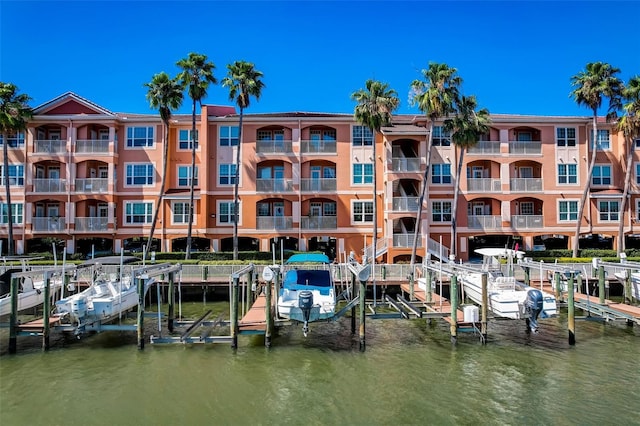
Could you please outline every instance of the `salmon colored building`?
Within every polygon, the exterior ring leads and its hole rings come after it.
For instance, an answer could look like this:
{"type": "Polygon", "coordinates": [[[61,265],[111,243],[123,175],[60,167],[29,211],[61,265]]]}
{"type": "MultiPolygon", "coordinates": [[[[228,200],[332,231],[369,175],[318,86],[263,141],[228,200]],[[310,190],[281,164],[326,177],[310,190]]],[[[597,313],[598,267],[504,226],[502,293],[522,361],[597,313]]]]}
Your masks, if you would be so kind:
{"type": "MultiPolygon", "coordinates": [[[[423,115],[399,115],[375,137],[349,114],[309,113],[247,114],[243,119],[242,144],[238,144],[239,117],[233,107],[203,105],[197,120],[196,171],[191,170],[191,115],[173,115],[170,126],[166,190],[154,236],[159,251],[184,251],[188,229],[191,178],[195,180],[192,250],[232,251],[235,165],[237,149],[241,145],[238,233],[240,250],[303,250],[321,250],[333,258],[351,253],[370,256],[373,234],[373,162],[376,161],[377,260],[390,263],[409,260],[417,234],[417,262],[423,258],[427,246],[431,255],[447,257],[451,243],[451,215],[460,153],[437,122],[434,130],[431,163],[418,233],[416,227],[427,155],[428,123],[423,115]]],[[[164,128],[158,115],[114,113],[70,91],[36,108],[24,134],[4,136],[8,145],[14,237],[18,254],[33,251],[54,239],[65,240],[68,253],[89,253],[92,247],[105,250],[138,249],[149,233],[162,180],[164,128]]],[[[457,240],[455,258],[467,260],[477,246],[518,246],[523,249],[571,248],[591,151],[591,117],[492,115],[491,131],[464,154],[457,211],[457,240]]],[[[601,120],[597,137],[599,147],[588,200],[580,228],[588,243],[615,248],[617,244],[619,216],[624,215],[624,234],[628,237],[640,232],[640,155],[634,154],[629,202],[625,212],[620,211],[626,166],[624,141],[611,125],[601,120]]],[[[5,191],[0,191],[0,236],[6,249],[8,222],[5,191]]]]}

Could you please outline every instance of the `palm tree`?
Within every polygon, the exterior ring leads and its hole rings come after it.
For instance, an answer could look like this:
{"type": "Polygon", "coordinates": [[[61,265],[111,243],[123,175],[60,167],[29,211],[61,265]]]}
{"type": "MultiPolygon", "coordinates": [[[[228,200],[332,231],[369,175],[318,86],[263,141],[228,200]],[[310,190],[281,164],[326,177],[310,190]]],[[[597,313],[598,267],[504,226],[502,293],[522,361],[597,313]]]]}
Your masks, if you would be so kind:
{"type": "Polygon", "coordinates": [[[234,187],[233,240],[233,259],[237,261],[238,255],[238,223],[239,201],[239,186],[240,154],[242,142],[242,136],[243,118],[244,110],[250,106],[250,98],[252,96],[259,100],[264,84],[261,80],[263,73],[255,69],[254,64],[246,61],[237,61],[227,65],[228,72],[226,77],[222,80],[222,86],[229,88],[229,99],[237,104],[240,110],[239,125],[238,146],[236,152],[236,157],[234,187]]]}
{"type": "Polygon", "coordinates": [[[619,234],[617,249],[618,253],[622,253],[625,249],[624,240],[624,213],[626,209],[627,198],[629,193],[634,150],[635,150],[635,139],[640,137],[640,76],[634,76],[629,81],[626,87],[622,88],[622,97],[626,102],[623,108],[624,114],[620,119],[617,125],[617,130],[622,132],[625,138],[626,154],[626,170],[624,187],[620,210],[618,236],[619,234]]]}
{"type": "Polygon", "coordinates": [[[195,167],[196,147],[196,102],[201,104],[201,100],[206,97],[209,84],[216,84],[217,81],[213,74],[215,66],[212,62],[208,61],[206,55],[191,52],[187,57],[178,61],[177,64],[182,70],[177,77],[183,88],[186,88],[193,103],[192,110],[192,120],[191,143],[192,155],[191,172],[190,193],[189,218],[185,259],[189,259],[191,250],[192,240],[192,230],[194,206],[195,167]]]}
{"type": "Polygon", "coordinates": [[[27,121],[32,115],[32,110],[28,103],[31,99],[27,94],[18,94],[18,89],[14,84],[10,83],[0,82],[0,133],[3,139],[3,169],[6,197],[6,207],[8,222],[8,255],[14,255],[13,224],[13,220],[9,176],[8,145],[8,135],[16,133],[25,130],[27,121]]]}
{"type": "MultiPolygon", "coordinates": [[[[164,129],[163,166],[162,181],[154,214],[152,225],[145,249],[147,256],[150,251],[154,233],[165,190],[168,164],[169,130],[169,124],[172,114],[172,110],[176,110],[181,106],[183,99],[183,87],[177,79],[171,79],[167,73],[162,72],[153,76],[151,82],[143,84],[148,90],[146,97],[149,102],[151,107],[159,110],[164,129]]],[[[192,181],[195,178],[194,173],[192,168],[191,177],[192,181]]]]}
{"type": "MultiPolygon", "coordinates": [[[[393,111],[397,109],[400,102],[396,91],[389,88],[389,84],[378,81],[369,79],[365,84],[366,89],[361,89],[355,92],[351,95],[351,99],[357,102],[354,112],[354,117],[356,121],[365,126],[372,132],[373,182],[373,221],[372,254],[371,258],[372,266],[372,270],[374,270],[377,251],[377,178],[376,165],[377,161],[376,146],[376,136],[380,131],[381,127],[390,125],[393,111]]],[[[375,290],[375,272],[372,279],[375,290]]]]}
{"type": "MultiPolygon", "coordinates": [[[[436,121],[454,112],[454,106],[459,97],[459,88],[462,83],[462,78],[457,75],[457,69],[444,64],[430,62],[428,68],[421,71],[424,80],[414,80],[411,84],[411,96],[412,104],[417,106],[428,118],[429,124],[426,165],[415,225],[413,245],[410,264],[410,269],[412,276],[414,267],[424,199],[427,192],[429,173],[431,166],[431,155],[434,125],[436,121]]],[[[429,226],[428,217],[425,226],[426,243],[429,244],[429,226]]],[[[425,247],[425,253],[428,253],[428,247],[425,247]]]]}
{"type": "Polygon", "coordinates": [[[577,219],[573,252],[573,257],[577,257],[581,225],[584,209],[589,192],[598,148],[597,117],[598,109],[602,106],[603,98],[609,98],[609,110],[608,119],[619,106],[622,83],[615,75],[621,71],[607,63],[595,62],[586,64],[586,69],[571,77],[571,84],[574,88],[570,95],[578,105],[583,105],[591,109],[593,113],[592,120],[592,135],[591,139],[593,142],[591,159],[589,163],[587,177],[585,182],[577,219]]]}
{"type": "Polygon", "coordinates": [[[456,115],[450,119],[445,120],[444,125],[444,129],[451,134],[452,143],[459,149],[459,156],[455,178],[456,184],[455,183],[454,198],[452,207],[451,228],[451,253],[455,255],[457,248],[457,239],[456,228],[457,210],[460,182],[462,174],[462,168],[465,151],[470,147],[474,146],[482,135],[488,132],[491,121],[488,110],[484,108],[476,112],[477,104],[475,96],[462,96],[456,107],[456,115]]]}

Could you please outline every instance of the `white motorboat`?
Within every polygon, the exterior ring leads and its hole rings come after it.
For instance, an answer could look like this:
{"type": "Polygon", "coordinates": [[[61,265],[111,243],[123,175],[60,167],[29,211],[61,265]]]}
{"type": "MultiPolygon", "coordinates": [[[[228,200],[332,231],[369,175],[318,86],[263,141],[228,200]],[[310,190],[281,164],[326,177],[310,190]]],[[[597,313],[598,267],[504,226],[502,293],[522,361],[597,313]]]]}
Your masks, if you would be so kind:
{"type": "MultiPolygon", "coordinates": [[[[640,272],[631,272],[630,276],[631,282],[631,297],[639,301],[640,301],[640,272]]],[[[626,281],[627,277],[627,270],[617,272],[613,275],[624,285],[626,281]]]]}
{"type": "Polygon", "coordinates": [[[280,290],[277,303],[278,313],[280,317],[303,323],[303,331],[306,335],[308,331],[308,323],[320,320],[326,320],[331,318],[335,315],[336,301],[336,291],[334,282],[331,274],[329,257],[322,254],[294,254],[285,262],[288,267],[284,275],[283,285],[280,290]],[[310,264],[316,264],[317,268],[310,264]]]}
{"type": "Polygon", "coordinates": [[[497,316],[514,319],[526,319],[529,327],[532,331],[536,332],[538,328],[538,319],[549,318],[557,315],[557,308],[555,296],[551,294],[527,285],[517,280],[513,275],[514,261],[516,257],[523,256],[525,252],[502,248],[482,248],[474,251],[483,256],[482,268],[475,272],[470,272],[466,270],[459,277],[462,288],[463,294],[477,304],[482,304],[482,276],[484,272],[488,273],[487,284],[488,310],[497,316]],[[503,267],[508,273],[503,273],[503,267]],[[507,261],[503,266],[502,261],[507,261]]]}
{"type": "MultiPolygon", "coordinates": [[[[24,273],[30,271],[29,260],[33,260],[34,258],[18,256],[19,257],[2,257],[3,263],[2,274],[0,274],[0,316],[10,315],[11,311],[11,298],[10,285],[12,275],[16,273],[24,273]],[[14,268],[8,265],[8,262],[13,262],[18,260],[22,266],[14,268]]],[[[21,311],[38,306],[44,303],[44,297],[45,281],[42,274],[34,271],[32,276],[19,276],[17,301],[18,305],[17,310],[21,311]]],[[[52,275],[49,282],[51,296],[62,287],[63,280],[61,273],[52,275]]]]}

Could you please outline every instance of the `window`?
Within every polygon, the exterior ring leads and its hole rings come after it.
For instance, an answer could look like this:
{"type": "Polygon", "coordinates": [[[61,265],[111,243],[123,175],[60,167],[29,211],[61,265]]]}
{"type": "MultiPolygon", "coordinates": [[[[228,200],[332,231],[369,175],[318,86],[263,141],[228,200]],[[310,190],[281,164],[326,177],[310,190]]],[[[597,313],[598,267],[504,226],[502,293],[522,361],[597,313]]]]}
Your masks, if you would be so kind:
{"type": "Polygon", "coordinates": [[[532,202],[520,202],[519,207],[519,214],[522,215],[533,215],[534,213],[534,203],[532,202]]]}
{"type": "Polygon", "coordinates": [[[578,216],[578,201],[559,201],[559,221],[576,221],[578,216]]]}
{"type": "Polygon", "coordinates": [[[592,181],[592,185],[611,185],[611,165],[595,165],[593,170],[592,181]]]}
{"type": "MultiPolygon", "coordinates": [[[[218,205],[218,219],[219,223],[226,223],[233,224],[233,220],[234,202],[232,201],[228,202],[224,202],[220,201],[218,205]]],[[[238,222],[240,222],[240,218],[238,216],[238,222]]],[[[241,207],[239,210],[241,211],[241,207]]]]}
{"type": "Polygon", "coordinates": [[[235,180],[236,166],[235,164],[219,164],[219,185],[231,185],[235,184],[235,180]]]}
{"type": "Polygon", "coordinates": [[[432,184],[449,184],[452,182],[451,169],[450,164],[445,163],[441,164],[432,164],[432,184]]]}
{"type": "Polygon", "coordinates": [[[238,146],[239,136],[239,126],[220,126],[220,146],[238,146]]]}
{"type": "Polygon", "coordinates": [[[355,125],[352,129],[352,146],[373,146],[373,133],[368,127],[359,125],[355,125]]]}
{"type": "MultiPolygon", "coordinates": [[[[184,150],[192,148],[191,143],[191,129],[180,129],[179,132],[179,148],[184,150]]],[[[196,130],[195,135],[195,148],[198,149],[198,130],[196,130]]]]}
{"type": "MultiPolygon", "coordinates": [[[[12,219],[12,224],[23,224],[23,203],[11,203],[12,219]]],[[[4,203],[0,203],[0,224],[8,224],[8,204],[4,203]]]]}
{"type": "Polygon", "coordinates": [[[373,202],[369,201],[354,201],[352,210],[353,212],[353,222],[358,223],[371,223],[373,220],[373,202]]]}
{"type": "Polygon", "coordinates": [[[324,202],[322,207],[323,209],[323,216],[336,216],[337,212],[337,206],[335,202],[324,202]]]}
{"type": "Polygon", "coordinates": [[[598,206],[599,204],[599,221],[619,221],[619,201],[599,201],[598,206]]]}
{"type": "Polygon", "coordinates": [[[577,183],[577,164],[558,164],[558,184],[573,184],[577,183]]]}
{"type": "Polygon", "coordinates": [[[369,184],[373,183],[373,163],[366,163],[364,164],[353,164],[353,184],[369,184]]]}
{"type": "Polygon", "coordinates": [[[126,164],[126,185],[154,185],[154,169],[152,164],[126,164]]]}
{"type": "Polygon", "coordinates": [[[333,129],[326,129],[324,130],[310,130],[310,137],[312,141],[324,140],[327,141],[336,141],[336,131],[333,129]]]}
{"type": "Polygon", "coordinates": [[[186,202],[174,202],[172,206],[172,222],[175,224],[189,224],[189,209],[190,203],[186,202]]]}
{"type": "Polygon", "coordinates": [[[152,222],[152,218],[153,202],[125,202],[125,224],[148,224],[152,222]]]}
{"type": "Polygon", "coordinates": [[[452,217],[452,203],[449,201],[433,201],[432,204],[432,220],[435,222],[450,222],[452,217]]]}
{"type": "MultiPolygon", "coordinates": [[[[20,164],[20,165],[8,165],[9,179],[9,184],[12,186],[24,186],[24,165],[20,164]]],[[[0,185],[3,186],[5,185],[5,174],[4,170],[3,165],[0,165],[0,185]]]]}
{"type": "Polygon", "coordinates": [[[636,148],[640,148],[640,138],[636,138],[635,141],[635,146],[636,148]]]}
{"type": "MultiPolygon", "coordinates": [[[[178,186],[191,186],[191,166],[178,166],[178,186]]],[[[196,166],[195,170],[194,185],[198,186],[198,169],[196,166]]]]}
{"type": "Polygon", "coordinates": [[[558,147],[576,147],[576,128],[556,128],[556,142],[558,147]]]}
{"type": "MultiPolygon", "coordinates": [[[[8,134],[7,140],[8,142],[8,147],[12,148],[16,148],[20,146],[24,146],[25,141],[25,137],[24,132],[20,132],[16,134],[8,134]]],[[[2,146],[4,142],[4,137],[1,133],[0,136],[0,146],[2,146]]]]}
{"type": "Polygon", "coordinates": [[[434,126],[433,131],[433,146],[450,146],[451,142],[450,133],[445,131],[442,126],[434,126]]]}
{"type": "MultiPolygon", "coordinates": [[[[596,138],[597,145],[597,149],[605,150],[606,149],[610,149],[609,130],[605,129],[598,129],[597,132],[597,140],[596,138]]],[[[593,149],[593,131],[591,131],[591,145],[591,149],[593,149]]]]}
{"type": "Polygon", "coordinates": [[[257,130],[257,139],[260,141],[284,141],[284,130],[257,130]]]}
{"type": "Polygon", "coordinates": [[[127,134],[126,147],[149,147],[153,146],[154,142],[154,131],[153,127],[149,126],[150,127],[127,127],[127,134]]]}

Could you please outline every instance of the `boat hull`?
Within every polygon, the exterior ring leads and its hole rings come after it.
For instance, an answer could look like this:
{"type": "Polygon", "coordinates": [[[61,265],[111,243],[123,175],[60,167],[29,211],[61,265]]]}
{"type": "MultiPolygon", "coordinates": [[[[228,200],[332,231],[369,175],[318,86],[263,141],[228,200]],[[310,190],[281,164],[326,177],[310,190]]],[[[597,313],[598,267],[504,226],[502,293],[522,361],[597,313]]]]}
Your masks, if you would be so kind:
{"type": "MultiPolygon", "coordinates": [[[[278,315],[283,318],[301,322],[305,322],[303,310],[299,306],[299,295],[300,291],[296,290],[282,289],[277,303],[278,311],[278,315]]],[[[319,290],[314,290],[310,288],[304,291],[312,291],[314,304],[311,308],[308,322],[312,322],[322,320],[327,320],[331,318],[335,315],[335,298],[333,288],[328,295],[322,295],[319,290]]]]}
{"type": "MultiPolygon", "coordinates": [[[[34,284],[34,288],[27,291],[18,292],[18,312],[44,304],[44,294],[43,285],[38,285],[34,284]]],[[[0,316],[10,315],[11,311],[11,296],[10,293],[3,296],[0,300],[0,316]]],[[[58,281],[50,281],[50,294],[52,295],[61,288],[62,283],[58,281]]]]}

